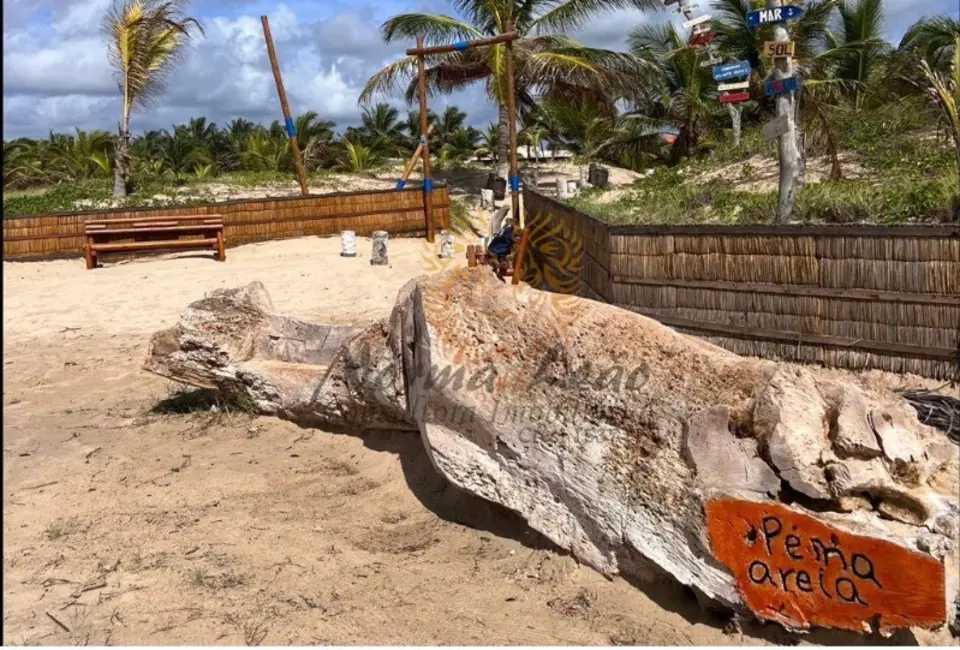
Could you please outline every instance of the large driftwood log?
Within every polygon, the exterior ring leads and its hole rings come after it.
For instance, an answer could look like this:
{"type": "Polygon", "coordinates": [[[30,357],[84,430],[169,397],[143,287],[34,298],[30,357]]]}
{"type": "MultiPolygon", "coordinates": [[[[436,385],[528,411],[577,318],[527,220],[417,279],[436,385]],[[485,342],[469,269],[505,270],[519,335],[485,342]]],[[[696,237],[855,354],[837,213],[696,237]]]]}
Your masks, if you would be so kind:
{"type": "Polygon", "coordinates": [[[401,292],[391,318],[361,330],[312,324],[274,314],[262,285],[216,292],[189,307],[176,328],[155,334],[146,369],[192,385],[245,394],[263,411],[313,426],[418,428],[432,463],[454,485],[520,513],[529,525],[604,574],[632,573],[640,562],[651,562],[712,600],[794,628],[822,625],[862,630],[913,626],[936,627],[956,615],[959,451],[942,436],[919,423],[912,408],[898,396],[845,382],[822,380],[813,370],[738,356],[633,313],[580,298],[554,295],[501,283],[486,269],[464,269],[410,282],[401,292]]]}

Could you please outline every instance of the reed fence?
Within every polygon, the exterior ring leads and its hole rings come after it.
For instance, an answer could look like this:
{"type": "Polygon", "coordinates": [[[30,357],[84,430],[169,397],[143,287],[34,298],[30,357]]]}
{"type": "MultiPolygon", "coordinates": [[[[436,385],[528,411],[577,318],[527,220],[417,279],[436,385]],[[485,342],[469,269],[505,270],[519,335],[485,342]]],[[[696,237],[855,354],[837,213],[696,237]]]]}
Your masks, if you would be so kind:
{"type": "MultiPolygon", "coordinates": [[[[384,230],[393,235],[417,235],[425,232],[423,192],[417,188],[371,191],[208,203],[203,205],[141,209],[121,209],[54,214],[3,219],[3,256],[5,260],[22,260],[82,256],[84,222],[91,220],[216,214],[223,216],[226,241],[228,246],[271,240],[315,235],[323,236],[336,234],[343,230],[355,230],[358,235],[369,236],[374,230],[384,230]]],[[[433,213],[438,228],[449,228],[450,204],[448,188],[439,184],[432,193],[433,213]]]]}
{"type": "Polygon", "coordinates": [[[543,219],[562,225],[564,236],[580,238],[586,254],[582,274],[582,295],[649,316],[676,329],[708,339],[739,354],[814,363],[851,369],[873,368],[945,379],[960,378],[960,226],[668,226],[612,227],[551,198],[526,189],[524,197],[528,223],[543,219]]]}

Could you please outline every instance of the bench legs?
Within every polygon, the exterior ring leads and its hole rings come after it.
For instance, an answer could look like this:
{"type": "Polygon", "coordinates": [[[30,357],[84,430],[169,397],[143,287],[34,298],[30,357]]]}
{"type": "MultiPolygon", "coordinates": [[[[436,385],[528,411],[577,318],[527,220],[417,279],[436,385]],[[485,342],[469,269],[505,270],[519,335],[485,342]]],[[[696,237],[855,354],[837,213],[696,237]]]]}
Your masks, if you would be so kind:
{"type": "Polygon", "coordinates": [[[87,270],[96,268],[96,257],[92,247],[92,243],[88,238],[88,241],[84,248],[86,262],[86,266],[87,270]]]}
{"type": "Polygon", "coordinates": [[[222,262],[226,261],[225,260],[225,246],[224,235],[222,231],[217,233],[217,259],[222,262]]]}

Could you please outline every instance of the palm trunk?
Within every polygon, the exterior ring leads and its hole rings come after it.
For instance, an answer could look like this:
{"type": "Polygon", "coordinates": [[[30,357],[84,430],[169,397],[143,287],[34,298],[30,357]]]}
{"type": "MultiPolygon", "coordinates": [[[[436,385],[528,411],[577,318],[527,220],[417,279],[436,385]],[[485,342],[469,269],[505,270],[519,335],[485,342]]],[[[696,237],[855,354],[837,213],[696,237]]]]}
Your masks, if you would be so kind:
{"type": "Polygon", "coordinates": [[[499,106],[499,118],[500,130],[498,147],[497,151],[496,172],[498,177],[508,179],[510,160],[510,148],[509,133],[510,127],[507,108],[505,102],[501,102],[499,106]]]}
{"type": "Polygon", "coordinates": [[[741,124],[742,108],[739,106],[728,102],[727,107],[731,118],[733,134],[734,146],[739,148],[741,141],[742,131],[741,124]]]}
{"type": "MultiPolygon", "coordinates": [[[[775,221],[778,225],[788,223],[793,215],[795,195],[798,188],[801,169],[801,156],[798,144],[798,131],[797,126],[795,92],[778,94],[775,101],[778,116],[788,116],[792,128],[778,139],[780,171],[778,204],[775,221]]],[[[793,67],[790,58],[778,58],[772,74],[773,79],[780,80],[790,77],[793,73],[793,67]]],[[[776,41],[790,41],[786,28],[778,25],[774,33],[776,41]]],[[[782,0],[767,0],[766,7],[782,7],[782,0]]]]}
{"type": "Polygon", "coordinates": [[[120,126],[119,136],[115,150],[114,181],[113,199],[118,200],[126,198],[127,194],[127,182],[130,158],[129,149],[129,115],[125,115],[120,126]]]}

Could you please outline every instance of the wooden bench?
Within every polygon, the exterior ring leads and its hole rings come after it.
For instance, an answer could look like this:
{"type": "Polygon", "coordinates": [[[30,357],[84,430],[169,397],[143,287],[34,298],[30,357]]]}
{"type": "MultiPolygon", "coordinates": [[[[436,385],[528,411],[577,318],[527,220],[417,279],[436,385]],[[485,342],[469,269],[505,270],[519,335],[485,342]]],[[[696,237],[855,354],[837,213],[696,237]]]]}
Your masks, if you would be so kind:
{"type": "Polygon", "coordinates": [[[223,218],[219,215],[202,215],[123,219],[90,220],[85,223],[84,230],[86,241],[84,248],[87,269],[94,269],[98,264],[98,255],[105,253],[123,253],[149,251],[171,251],[201,249],[212,249],[218,261],[225,261],[225,243],[223,218]]]}

